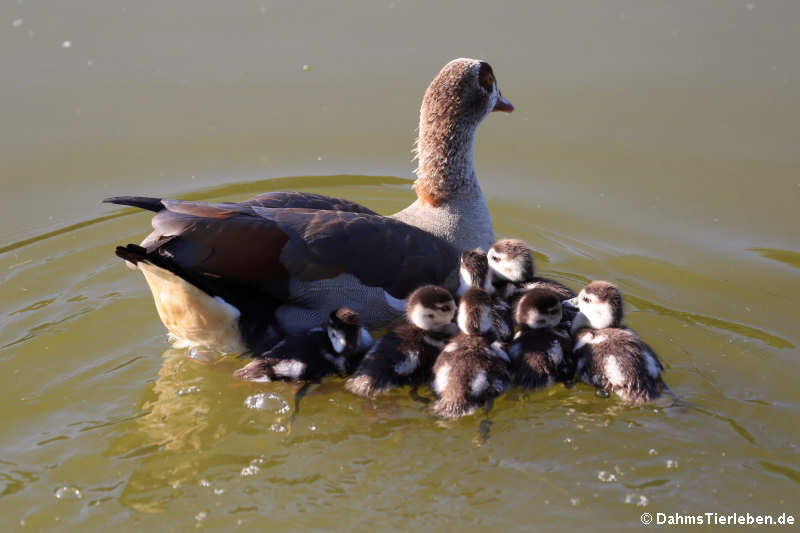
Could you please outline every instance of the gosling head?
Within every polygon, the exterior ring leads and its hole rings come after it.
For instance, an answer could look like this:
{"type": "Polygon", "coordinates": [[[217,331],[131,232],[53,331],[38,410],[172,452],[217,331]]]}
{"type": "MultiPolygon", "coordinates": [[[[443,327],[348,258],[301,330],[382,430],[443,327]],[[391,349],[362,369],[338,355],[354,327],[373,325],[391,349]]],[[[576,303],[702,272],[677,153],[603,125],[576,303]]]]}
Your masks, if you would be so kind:
{"type": "Polygon", "coordinates": [[[338,355],[346,351],[350,352],[358,349],[361,332],[361,322],[358,313],[347,308],[341,307],[331,312],[326,325],[326,331],[332,348],[338,355]]]}
{"type": "Polygon", "coordinates": [[[441,287],[433,285],[427,285],[417,289],[408,297],[406,311],[408,320],[416,326],[426,331],[441,332],[446,331],[452,322],[456,307],[452,296],[449,291],[441,287]]]}
{"type": "Polygon", "coordinates": [[[460,297],[470,288],[480,288],[486,291],[491,295],[494,291],[492,284],[492,274],[489,268],[488,260],[486,254],[479,248],[462,252],[460,259],[460,286],[456,295],[460,297]]]}
{"type": "Polygon", "coordinates": [[[583,327],[590,327],[594,329],[600,329],[620,326],[623,316],[623,306],[622,295],[616,286],[606,281],[593,281],[582,289],[576,299],[579,312],[573,321],[573,330],[583,327]]]}
{"type": "Polygon", "coordinates": [[[521,327],[536,329],[554,327],[560,324],[562,317],[562,304],[557,294],[550,290],[545,288],[536,288],[528,291],[522,296],[517,304],[515,311],[515,322],[521,327]]]}
{"type": "Polygon", "coordinates": [[[487,254],[490,268],[494,276],[501,280],[517,283],[530,281],[534,278],[535,270],[533,257],[528,246],[524,241],[516,239],[503,239],[494,243],[487,254]]]}

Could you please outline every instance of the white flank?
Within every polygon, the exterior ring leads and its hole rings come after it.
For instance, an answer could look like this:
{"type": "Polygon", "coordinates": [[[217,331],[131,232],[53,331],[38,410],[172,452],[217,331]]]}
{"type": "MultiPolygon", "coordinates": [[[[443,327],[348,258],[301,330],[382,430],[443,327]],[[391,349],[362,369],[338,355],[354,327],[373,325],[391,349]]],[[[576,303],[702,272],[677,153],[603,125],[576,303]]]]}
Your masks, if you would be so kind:
{"type": "Polygon", "coordinates": [[[587,344],[591,342],[594,336],[592,332],[586,332],[580,336],[575,344],[573,348],[573,352],[577,351],[587,344]]]}
{"type": "Polygon", "coordinates": [[[604,372],[606,377],[611,384],[615,386],[622,386],[625,382],[625,378],[621,368],[618,363],[616,357],[613,355],[609,355],[604,364],[604,372]]]}
{"type": "Polygon", "coordinates": [[[306,364],[297,360],[290,359],[286,360],[280,361],[273,366],[274,374],[293,379],[298,379],[303,373],[306,367],[306,364]]]}
{"type": "Polygon", "coordinates": [[[557,340],[554,340],[547,353],[550,359],[557,365],[561,363],[563,358],[563,353],[561,345],[557,340]]]}
{"type": "Polygon", "coordinates": [[[457,322],[460,330],[465,333],[468,333],[468,315],[466,311],[466,306],[464,305],[459,306],[457,322]]]}
{"type": "Polygon", "coordinates": [[[435,392],[440,395],[445,391],[449,383],[449,376],[451,368],[447,363],[441,367],[437,371],[433,382],[432,387],[435,392]]]}
{"type": "Polygon", "coordinates": [[[481,394],[489,385],[487,377],[486,372],[482,370],[480,370],[471,382],[470,386],[472,395],[477,396],[481,394]]]}
{"type": "Polygon", "coordinates": [[[459,271],[460,275],[460,283],[456,295],[460,297],[470,288],[472,287],[472,278],[471,274],[467,269],[462,267],[459,271]]]}
{"type": "Polygon", "coordinates": [[[417,367],[419,363],[419,351],[411,351],[400,361],[394,365],[394,369],[397,374],[405,376],[411,374],[417,367]]]}

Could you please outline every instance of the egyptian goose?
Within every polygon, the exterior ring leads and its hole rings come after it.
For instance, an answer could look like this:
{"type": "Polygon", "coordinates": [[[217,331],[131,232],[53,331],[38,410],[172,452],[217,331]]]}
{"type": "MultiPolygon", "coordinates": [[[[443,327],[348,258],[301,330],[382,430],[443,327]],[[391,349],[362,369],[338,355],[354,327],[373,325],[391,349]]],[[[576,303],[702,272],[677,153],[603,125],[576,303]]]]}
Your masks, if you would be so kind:
{"type": "Polygon", "coordinates": [[[418,197],[413,204],[393,216],[381,216],[353,202],[305,193],[268,193],[240,203],[204,203],[143,197],[113,197],[104,202],[140,207],[156,212],[152,222],[154,230],[141,244],[118,247],[116,254],[142,271],[150,287],[160,317],[178,346],[202,346],[224,352],[263,352],[288,334],[298,333],[319,325],[336,307],[347,306],[359,314],[368,328],[384,325],[404,311],[406,296],[419,285],[433,283],[455,290],[458,286],[458,260],[460,251],[480,246],[487,247],[494,241],[492,222],[473,166],[473,149],[476,127],[492,111],[513,111],[513,106],[501,95],[490,64],[472,59],[456,59],[447,64],[430,84],[422,102],[416,151],[418,162],[414,187],[418,197]]]}

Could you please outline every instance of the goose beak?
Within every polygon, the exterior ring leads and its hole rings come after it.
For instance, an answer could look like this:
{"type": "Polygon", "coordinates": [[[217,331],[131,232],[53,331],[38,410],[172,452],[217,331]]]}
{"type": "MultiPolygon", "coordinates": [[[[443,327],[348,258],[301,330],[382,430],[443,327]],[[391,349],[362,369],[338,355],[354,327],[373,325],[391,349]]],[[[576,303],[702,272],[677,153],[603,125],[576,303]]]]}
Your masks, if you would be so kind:
{"type": "Polygon", "coordinates": [[[492,111],[500,111],[510,113],[514,110],[514,106],[506,99],[502,95],[498,95],[496,103],[492,111]]]}

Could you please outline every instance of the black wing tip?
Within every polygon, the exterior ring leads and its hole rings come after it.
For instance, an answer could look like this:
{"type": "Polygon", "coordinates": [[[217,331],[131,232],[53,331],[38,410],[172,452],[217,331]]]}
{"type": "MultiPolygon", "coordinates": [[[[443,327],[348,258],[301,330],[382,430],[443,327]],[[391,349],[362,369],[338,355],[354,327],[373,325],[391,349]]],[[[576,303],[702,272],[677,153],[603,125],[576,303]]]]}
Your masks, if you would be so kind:
{"type": "Polygon", "coordinates": [[[131,206],[140,208],[156,212],[161,211],[164,207],[160,198],[137,196],[115,196],[113,197],[108,197],[102,200],[102,203],[131,206]]]}
{"type": "Polygon", "coordinates": [[[148,255],[146,249],[136,244],[129,244],[125,246],[117,246],[114,253],[119,257],[134,264],[137,264],[141,261],[146,260],[148,255]]]}

